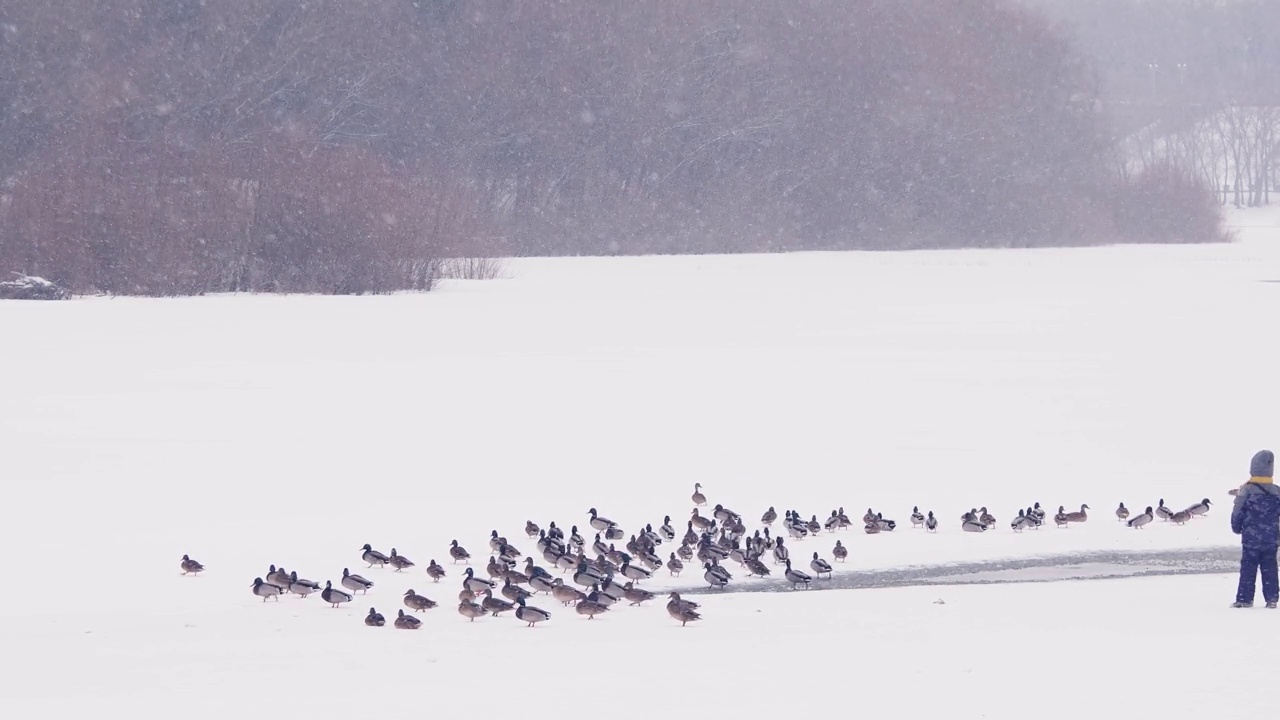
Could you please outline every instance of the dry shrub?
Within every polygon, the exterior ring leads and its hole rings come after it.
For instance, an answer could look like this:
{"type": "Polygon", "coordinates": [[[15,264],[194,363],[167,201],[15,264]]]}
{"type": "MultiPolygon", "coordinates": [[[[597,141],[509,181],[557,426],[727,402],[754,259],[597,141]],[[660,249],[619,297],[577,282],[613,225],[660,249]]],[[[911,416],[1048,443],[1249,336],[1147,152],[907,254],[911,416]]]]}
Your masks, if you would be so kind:
{"type": "Polygon", "coordinates": [[[504,279],[509,277],[505,264],[499,258],[485,257],[467,257],[465,258],[446,258],[441,263],[441,277],[445,279],[480,280],[504,279]]]}
{"type": "Polygon", "coordinates": [[[1221,209],[1212,190],[1188,173],[1168,164],[1162,163],[1119,185],[1113,199],[1116,231],[1122,240],[1130,242],[1183,243],[1225,241],[1228,237],[1223,229],[1221,209]]]}

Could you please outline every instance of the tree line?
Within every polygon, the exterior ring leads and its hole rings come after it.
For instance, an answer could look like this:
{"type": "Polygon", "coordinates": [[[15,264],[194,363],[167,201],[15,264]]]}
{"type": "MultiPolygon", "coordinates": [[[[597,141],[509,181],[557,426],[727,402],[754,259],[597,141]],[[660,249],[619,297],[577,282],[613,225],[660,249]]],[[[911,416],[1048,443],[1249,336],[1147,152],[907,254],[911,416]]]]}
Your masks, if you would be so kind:
{"type": "Polygon", "coordinates": [[[57,7],[35,0],[8,0],[0,15],[0,268],[39,273],[80,290],[157,294],[227,291],[363,292],[431,287],[443,256],[717,252],[1086,244],[1127,240],[1204,241],[1220,238],[1218,207],[1200,179],[1164,165],[1119,175],[1113,163],[1118,134],[1095,64],[1048,14],[1011,0],[798,0],[781,4],[734,0],[675,0],[658,4],[553,0],[307,0],[89,0],[57,7]]]}

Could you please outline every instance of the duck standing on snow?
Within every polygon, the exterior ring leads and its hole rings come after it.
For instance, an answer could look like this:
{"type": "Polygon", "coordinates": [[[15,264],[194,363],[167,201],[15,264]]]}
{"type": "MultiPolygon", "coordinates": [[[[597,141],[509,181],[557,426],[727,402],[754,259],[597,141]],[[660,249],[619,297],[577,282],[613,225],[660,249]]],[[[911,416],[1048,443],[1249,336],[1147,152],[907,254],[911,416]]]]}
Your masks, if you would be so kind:
{"type": "Polygon", "coordinates": [[[436,602],[416,593],[413,589],[409,589],[405,594],[403,600],[404,604],[415,612],[423,611],[435,608],[438,604],[436,602]]]}
{"type": "Polygon", "coordinates": [[[516,601],[518,606],[515,612],[516,618],[527,623],[527,627],[534,627],[537,623],[547,621],[552,617],[550,613],[537,607],[527,606],[525,599],[522,598],[516,601]]]}
{"type": "Polygon", "coordinates": [[[264,603],[269,598],[274,598],[278,601],[281,590],[278,586],[264,582],[262,578],[258,576],[251,586],[254,595],[262,598],[264,603]]]}
{"type": "Polygon", "coordinates": [[[460,600],[457,610],[460,615],[467,618],[472,622],[479,617],[483,617],[488,614],[481,606],[472,601],[464,600],[460,600]]]}
{"type": "Polygon", "coordinates": [[[771,526],[776,521],[778,516],[774,507],[770,506],[761,517],[761,523],[766,526],[771,526]]]}
{"type": "Polygon", "coordinates": [[[351,574],[347,568],[343,568],[343,577],[341,581],[342,586],[352,591],[360,591],[363,595],[368,589],[372,588],[374,584],[370,581],[357,574],[351,574]]]}
{"type": "Polygon", "coordinates": [[[403,609],[399,609],[397,618],[394,623],[394,627],[398,629],[415,630],[421,626],[421,621],[415,617],[411,616],[405,614],[403,609]]]}
{"type": "Polygon", "coordinates": [[[389,557],[380,552],[373,550],[370,544],[367,543],[361,548],[362,552],[361,559],[368,563],[370,568],[375,566],[381,567],[385,565],[389,562],[389,557]]]}
{"type": "Polygon", "coordinates": [[[323,600],[334,608],[339,607],[341,603],[351,602],[353,599],[353,595],[347,593],[333,588],[330,581],[326,581],[325,589],[321,591],[321,596],[323,600]]]}
{"type": "Polygon", "coordinates": [[[1211,503],[1209,498],[1204,498],[1201,502],[1193,505],[1186,510],[1194,517],[1204,516],[1209,511],[1211,503]]]}
{"type": "Polygon", "coordinates": [[[707,498],[701,491],[701,487],[700,483],[695,483],[695,489],[691,496],[691,500],[695,506],[704,506],[707,502],[707,498]]]}
{"type": "Polygon", "coordinates": [[[926,530],[929,532],[936,532],[938,525],[937,519],[934,515],[933,511],[928,511],[925,523],[926,530]]]}
{"type": "Polygon", "coordinates": [[[185,553],[182,557],[180,565],[183,575],[191,574],[196,575],[205,569],[202,564],[192,559],[185,553]]]}
{"type": "Polygon", "coordinates": [[[397,573],[416,565],[406,557],[397,554],[397,550],[393,547],[387,562],[394,568],[397,573]]]}
{"type": "Polygon", "coordinates": [[[1084,522],[1088,520],[1087,511],[1091,508],[1086,504],[1082,504],[1081,509],[1079,512],[1066,513],[1066,518],[1069,523],[1075,523],[1084,522]]]}
{"type": "Polygon", "coordinates": [[[682,627],[687,625],[688,622],[694,622],[700,620],[702,616],[696,611],[698,606],[694,603],[682,600],[678,592],[672,591],[669,596],[669,601],[667,605],[667,611],[672,618],[681,623],[682,627]]]}
{"type": "Polygon", "coordinates": [[[487,590],[491,590],[496,587],[496,583],[480,578],[475,577],[472,568],[468,567],[465,571],[463,581],[464,588],[475,593],[480,593],[487,590]]]}
{"type": "Polygon", "coordinates": [[[722,589],[727,586],[730,580],[728,573],[723,567],[709,563],[705,563],[704,580],[709,583],[711,589],[722,589]]]}
{"type": "Polygon", "coordinates": [[[540,532],[540,527],[531,520],[526,521],[525,529],[526,535],[531,538],[539,536],[540,532]]]}
{"type": "Polygon", "coordinates": [[[802,584],[806,588],[810,587],[811,577],[807,574],[792,568],[790,560],[786,562],[786,570],[784,575],[788,582],[792,583],[794,589],[802,584]]]}
{"type": "Polygon", "coordinates": [[[440,579],[446,576],[446,572],[444,568],[433,559],[432,559],[427,567],[426,572],[429,577],[433,579],[433,582],[439,582],[440,579]]]}
{"type": "Polygon", "coordinates": [[[1161,497],[1155,510],[1155,516],[1165,521],[1170,520],[1173,514],[1171,510],[1165,506],[1165,501],[1161,497]]]}
{"type": "Polygon", "coordinates": [[[822,579],[822,575],[825,574],[831,579],[832,567],[828,562],[820,558],[817,552],[814,551],[810,566],[818,579],[822,579]]]}
{"type": "Polygon", "coordinates": [[[384,616],[376,611],[376,609],[371,607],[368,614],[364,620],[364,625],[372,627],[383,627],[386,623],[384,616]]]}
{"type": "Polygon", "coordinates": [[[918,528],[923,526],[926,520],[926,516],[918,510],[918,506],[914,506],[910,518],[913,528],[918,528]]]}
{"type": "Polygon", "coordinates": [[[1130,516],[1130,512],[1123,502],[1121,502],[1115,512],[1117,518],[1119,522],[1125,522],[1130,516]]]}
{"type": "Polygon", "coordinates": [[[1136,529],[1140,529],[1151,522],[1154,518],[1153,509],[1147,505],[1146,511],[1134,517],[1127,521],[1127,526],[1136,529]]]}
{"type": "Polygon", "coordinates": [[[834,558],[839,562],[844,562],[847,560],[848,552],[846,547],[842,545],[841,541],[837,540],[832,552],[834,558]]]}
{"type": "Polygon", "coordinates": [[[623,586],[624,594],[624,599],[628,601],[632,606],[637,606],[646,601],[654,599],[655,595],[648,591],[634,587],[634,582],[628,582],[623,586]]]}
{"type": "Polygon", "coordinates": [[[266,576],[266,582],[278,587],[283,591],[287,589],[290,579],[288,574],[284,572],[283,568],[278,568],[274,565],[270,565],[269,570],[266,576]]]}
{"type": "Polygon", "coordinates": [[[491,612],[496,618],[500,613],[512,610],[515,607],[512,603],[493,597],[492,589],[483,591],[484,598],[481,602],[481,607],[487,611],[491,612]]]}
{"type": "Polygon", "coordinates": [[[782,538],[778,538],[776,541],[772,552],[775,564],[781,564],[785,562],[789,559],[789,551],[784,545],[782,538]]]}
{"type": "Polygon", "coordinates": [[[974,510],[963,514],[962,529],[965,532],[970,532],[981,533],[988,529],[986,525],[982,523],[974,510]]]}
{"type": "Polygon", "coordinates": [[[1192,517],[1191,513],[1187,510],[1182,510],[1175,512],[1171,515],[1170,520],[1176,524],[1182,525],[1189,521],[1192,517]]]}
{"type": "Polygon", "coordinates": [[[1034,525],[1034,521],[1031,517],[1027,516],[1023,510],[1019,510],[1018,515],[1011,523],[1012,529],[1016,532],[1021,532],[1028,527],[1032,527],[1034,525]]]}
{"type": "Polygon", "coordinates": [[[457,540],[455,539],[451,541],[450,554],[455,564],[459,561],[466,561],[468,565],[471,556],[464,548],[459,545],[457,540]]]}
{"type": "Polygon", "coordinates": [[[684,568],[683,564],[676,556],[675,552],[672,552],[669,559],[666,564],[666,566],[672,576],[678,577],[684,568]]]}
{"type": "Polygon", "coordinates": [[[589,524],[598,531],[603,532],[607,532],[611,527],[615,527],[616,523],[607,518],[600,516],[595,508],[593,507],[588,510],[589,518],[589,524]]]}
{"type": "Polygon", "coordinates": [[[578,602],[575,608],[575,612],[580,615],[587,616],[590,621],[597,615],[602,614],[608,611],[609,607],[600,601],[599,593],[594,591],[578,602]]]}
{"type": "Polygon", "coordinates": [[[313,581],[299,578],[296,572],[290,572],[290,580],[288,590],[302,598],[306,597],[311,593],[320,591],[320,586],[313,581]]]}
{"type": "Polygon", "coordinates": [[[1046,517],[1046,513],[1041,506],[1039,502],[1035,502],[1033,506],[1032,510],[1029,514],[1034,516],[1039,522],[1036,524],[1042,524],[1046,517]]]}
{"type": "Polygon", "coordinates": [[[1064,507],[1060,505],[1058,510],[1054,517],[1054,520],[1057,527],[1062,528],[1067,527],[1070,521],[1064,507]]]}

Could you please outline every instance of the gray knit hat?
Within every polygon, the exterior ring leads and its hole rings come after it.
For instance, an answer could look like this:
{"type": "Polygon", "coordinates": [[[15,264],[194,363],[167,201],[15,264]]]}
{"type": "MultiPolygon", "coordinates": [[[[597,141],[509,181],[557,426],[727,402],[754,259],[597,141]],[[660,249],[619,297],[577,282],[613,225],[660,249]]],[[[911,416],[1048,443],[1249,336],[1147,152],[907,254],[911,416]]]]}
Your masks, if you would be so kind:
{"type": "Polygon", "coordinates": [[[1251,463],[1251,477],[1264,477],[1268,478],[1273,477],[1274,465],[1274,456],[1271,450],[1263,450],[1256,453],[1253,457],[1251,463]]]}

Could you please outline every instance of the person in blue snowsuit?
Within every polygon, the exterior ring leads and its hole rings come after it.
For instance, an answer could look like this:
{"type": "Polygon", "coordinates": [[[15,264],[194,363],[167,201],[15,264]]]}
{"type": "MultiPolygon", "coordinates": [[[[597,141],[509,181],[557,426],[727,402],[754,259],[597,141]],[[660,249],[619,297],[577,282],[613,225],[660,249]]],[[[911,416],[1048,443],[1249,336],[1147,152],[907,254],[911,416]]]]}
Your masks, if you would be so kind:
{"type": "Polygon", "coordinates": [[[1277,576],[1277,551],[1280,546],[1280,488],[1273,484],[1274,456],[1268,449],[1256,453],[1251,462],[1251,479],[1238,490],[1231,517],[1232,531],[1242,537],[1241,569],[1236,601],[1232,607],[1239,608],[1253,607],[1257,574],[1261,573],[1264,599],[1268,608],[1275,609],[1280,598],[1280,580],[1277,576]]]}

